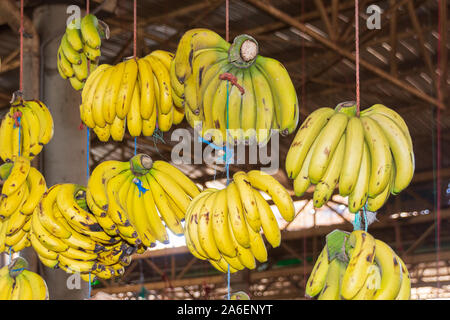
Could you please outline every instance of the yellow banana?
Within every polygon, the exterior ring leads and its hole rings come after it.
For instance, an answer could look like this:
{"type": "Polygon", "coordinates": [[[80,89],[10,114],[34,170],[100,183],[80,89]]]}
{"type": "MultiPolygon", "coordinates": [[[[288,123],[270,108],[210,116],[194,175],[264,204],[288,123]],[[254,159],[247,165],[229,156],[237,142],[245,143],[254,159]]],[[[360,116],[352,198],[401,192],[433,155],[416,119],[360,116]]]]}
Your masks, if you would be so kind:
{"type": "Polygon", "coordinates": [[[221,256],[218,247],[217,247],[213,230],[212,221],[213,206],[217,196],[218,190],[214,190],[206,199],[204,204],[199,213],[197,223],[198,221],[197,231],[198,229],[198,236],[199,242],[202,248],[207,254],[208,258],[216,261],[220,260],[221,256]]]}
{"type": "Polygon", "coordinates": [[[149,190],[143,194],[143,201],[145,209],[145,213],[147,217],[151,229],[156,239],[157,240],[165,244],[169,242],[167,232],[165,227],[162,222],[161,218],[158,214],[156,207],[155,201],[152,194],[150,190],[150,186],[147,179],[142,179],[143,187],[149,190]]]}
{"type": "Polygon", "coordinates": [[[210,30],[203,28],[196,28],[187,31],[181,38],[174,58],[175,68],[175,73],[180,83],[184,84],[185,80],[192,74],[192,65],[190,59],[198,50],[210,48],[219,48],[227,52],[230,46],[231,45],[216,33],[210,30]]]}
{"type": "Polygon", "coordinates": [[[354,189],[348,198],[348,207],[350,212],[355,213],[359,211],[365,204],[368,198],[368,189],[371,169],[371,160],[368,148],[367,143],[364,143],[363,149],[363,153],[359,173],[354,189]]]}
{"type": "Polygon", "coordinates": [[[381,271],[381,282],[379,287],[375,293],[373,297],[374,300],[394,300],[397,296],[399,294],[402,282],[401,264],[393,250],[384,242],[377,239],[375,241],[375,260],[381,271]]]}
{"type": "Polygon", "coordinates": [[[115,72],[115,68],[113,67],[105,70],[100,77],[98,84],[95,89],[95,91],[92,103],[92,114],[94,121],[97,126],[101,128],[105,127],[107,123],[105,119],[104,114],[105,110],[103,109],[104,105],[104,100],[109,82],[112,76],[115,72]]]}
{"type": "MultiPolygon", "coordinates": [[[[249,246],[248,248],[242,247],[235,236],[235,233],[231,232],[232,239],[237,251],[237,256],[240,263],[247,268],[251,270],[255,268],[256,268],[256,262],[255,257],[252,252],[250,246],[250,238],[249,241],[249,246]]],[[[230,218],[228,221],[230,230],[233,228],[229,225],[233,223],[232,222],[230,218]]],[[[247,231],[248,233],[248,229],[245,224],[247,231]]]]}
{"type": "Polygon", "coordinates": [[[138,63],[139,77],[140,90],[141,94],[141,98],[140,113],[142,118],[148,120],[156,108],[155,103],[154,80],[152,68],[151,64],[145,59],[140,59],[136,62],[138,63]]]}
{"type": "Polygon", "coordinates": [[[374,114],[369,117],[373,120],[375,120],[382,130],[389,144],[396,167],[396,171],[393,189],[393,193],[397,194],[408,186],[410,183],[414,174],[415,164],[414,154],[412,148],[409,143],[409,141],[399,126],[391,119],[381,114],[374,114]]]}
{"type": "Polygon", "coordinates": [[[111,138],[115,141],[122,141],[125,134],[126,128],[126,119],[120,119],[119,117],[115,117],[112,124],[111,125],[110,130],[111,134],[111,138]]]}
{"type": "Polygon", "coordinates": [[[0,131],[0,140],[1,142],[0,155],[3,161],[12,161],[13,152],[12,149],[12,132],[14,125],[14,119],[11,114],[12,113],[7,113],[3,119],[1,124],[0,131]]]}
{"type": "Polygon", "coordinates": [[[67,59],[72,65],[81,64],[82,62],[81,58],[81,54],[74,49],[70,44],[67,39],[67,35],[65,34],[64,34],[61,40],[61,42],[60,47],[62,52],[67,59]]]}
{"type": "Polygon", "coordinates": [[[401,274],[402,280],[399,291],[396,297],[396,300],[410,300],[411,294],[411,280],[410,275],[405,264],[402,259],[398,256],[396,256],[398,262],[400,262],[401,268],[401,274]]]}
{"type": "Polygon", "coordinates": [[[28,270],[23,270],[22,275],[25,279],[29,281],[31,288],[32,296],[31,300],[47,300],[49,299],[49,295],[48,290],[46,283],[42,277],[35,273],[28,270]]]}
{"type": "Polygon", "coordinates": [[[329,263],[328,270],[324,285],[322,290],[317,300],[340,300],[340,280],[341,268],[345,264],[336,258],[329,263]]]}
{"type": "Polygon", "coordinates": [[[351,117],[348,122],[345,134],[346,141],[344,154],[346,155],[343,160],[341,172],[339,176],[339,195],[346,196],[353,192],[358,178],[358,175],[362,160],[364,144],[364,134],[362,124],[360,118],[356,117],[351,117]]]}
{"type": "Polygon", "coordinates": [[[125,62],[125,68],[121,79],[121,83],[119,89],[116,99],[116,114],[119,118],[124,119],[129,111],[133,94],[134,88],[137,80],[138,68],[137,63],[135,59],[130,59],[125,62]]]}
{"type": "Polygon", "coordinates": [[[334,153],[322,178],[316,186],[314,192],[313,197],[313,201],[314,207],[319,208],[329,200],[333,193],[335,189],[338,182],[342,166],[343,161],[345,157],[345,153],[346,139],[345,135],[342,135],[339,143],[334,153]]]}
{"type": "Polygon", "coordinates": [[[65,35],[66,34],[67,35],[67,39],[70,44],[76,51],[81,53],[83,49],[83,45],[84,43],[80,29],[80,25],[81,19],[77,18],[78,19],[73,19],[66,27],[65,35]]]}
{"type": "Polygon", "coordinates": [[[309,170],[308,171],[311,182],[317,184],[323,176],[327,168],[333,154],[339,142],[341,137],[345,131],[348,120],[348,116],[343,113],[335,113],[326,124],[323,128],[313,152],[310,162],[309,170]]]}
{"type": "Polygon", "coordinates": [[[152,168],[159,171],[163,172],[172,177],[183,189],[191,198],[195,198],[200,192],[200,191],[196,184],[185,175],[181,170],[169,163],[161,160],[156,160],[153,164],[152,168]]]}
{"type": "Polygon", "coordinates": [[[237,241],[242,247],[246,248],[250,248],[250,242],[248,230],[247,228],[246,219],[238,188],[235,183],[236,182],[232,182],[226,187],[227,194],[227,198],[229,217],[230,223],[232,228],[231,229],[237,241]]]}
{"type": "Polygon", "coordinates": [[[381,104],[375,104],[369,108],[361,111],[361,117],[369,116],[376,113],[377,114],[381,114],[388,117],[389,118],[395,122],[401,129],[408,140],[410,148],[412,149],[413,145],[407,124],[406,123],[402,117],[395,111],[381,104]]]}
{"type": "Polygon", "coordinates": [[[60,186],[56,201],[60,210],[62,214],[70,224],[75,228],[79,228],[82,230],[86,230],[86,232],[92,231],[94,232],[103,230],[102,229],[93,215],[89,212],[81,208],[76,202],[74,198],[77,193],[81,191],[85,192],[84,187],[75,184],[67,183],[60,186]]]}
{"type": "Polygon", "coordinates": [[[50,233],[61,239],[68,239],[71,235],[71,231],[69,230],[56,219],[55,214],[55,210],[60,210],[57,208],[56,199],[59,193],[60,183],[51,187],[49,191],[44,194],[41,201],[34,211],[34,216],[38,217],[42,226],[50,233]]]}
{"type": "Polygon", "coordinates": [[[213,205],[213,209],[211,214],[212,226],[215,242],[219,251],[227,261],[231,257],[236,257],[237,253],[231,237],[232,230],[229,229],[229,224],[228,222],[229,216],[227,198],[227,194],[226,189],[221,189],[223,190],[218,191],[213,205]]]}
{"type": "Polygon", "coordinates": [[[379,285],[381,278],[381,272],[379,268],[376,264],[373,264],[369,269],[369,271],[365,282],[363,286],[359,291],[352,299],[353,300],[372,300],[373,296],[376,291],[378,285],[379,285]]]}
{"type": "Polygon", "coordinates": [[[164,190],[161,187],[156,180],[152,175],[146,175],[145,178],[147,179],[151,189],[152,194],[159,212],[167,226],[174,234],[178,235],[183,233],[183,228],[180,221],[171,207],[164,190]]]}
{"type": "Polygon", "coordinates": [[[43,246],[47,248],[48,250],[56,252],[60,252],[64,251],[68,249],[68,245],[60,239],[55,236],[46,230],[41,224],[37,215],[32,215],[32,226],[31,231],[35,234],[37,238],[43,246]]]}
{"type": "Polygon", "coordinates": [[[74,71],[72,65],[72,63],[68,60],[63,52],[62,48],[61,44],[58,48],[57,57],[57,63],[59,72],[62,78],[70,78],[74,76],[74,71]]]}
{"type": "Polygon", "coordinates": [[[117,107],[118,101],[118,95],[124,72],[125,68],[125,62],[120,62],[112,68],[114,71],[109,78],[107,89],[103,98],[103,104],[102,108],[104,113],[104,117],[107,122],[111,124],[114,119],[118,118],[116,114],[117,107]]]}
{"type": "Polygon", "coordinates": [[[363,125],[365,139],[370,153],[371,163],[370,177],[369,181],[368,194],[370,197],[374,197],[381,193],[389,182],[392,159],[391,151],[389,145],[389,143],[381,128],[372,118],[362,117],[361,121],[363,125]]]}
{"type": "Polygon", "coordinates": [[[30,170],[30,160],[24,157],[19,156],[14,160],[14,164],[8,177],[4,183],[1,192],[3,196],[9,196],[16,192],[25,182],[27,178],[28,174],[30,170]]]}
{"type": "Polygon", "coordinates": [[[73,64],[72,66],[74,73],[75,78],[79,81],[83,83],[83,87],[88,75],[89,72],[88,67],[88,61],[85,55],[83,54],[80,55],[81,60],[81,64],[73,64]]]}
{"type": "Polygon", "coordinates": [[[282,136],[292,133],[297,126],[299,118],[299,106],[295,88],[289,75],[282,63],[274,59],[258,55],[256,59],[255,63],[258,68],[265,76],[272,91],[277,122],[278,121],[282,136]]]}
{"type": "Polygon", "coordinates": [[[259,231],[261,227],[261,222],[253,191],[252,185],[249,178],[245,172],[240,171],[233,174],[233,179],[239,191],[241,201],[247,223],[250,225],[255,232],[259,231]]]}
{"type": "Polygon", "coordinates": [[[254,89],[251,74],[249,69],[243,69],[243,78],[242,85],[245,91],[245,92],[242,96],[242,105],[240,115],[241,123],[241,127],[243,131],[244,140],[250,144],[256,141],[256,130],[257,108],[254,89]]]}
{"type": "MultiPolygon", "coordinates": [[[[267,261],[267,250],[263,239],[259,231],[257,232],[255,231],[248,225],[249,234],[250,242],[250,249],[252,253],[256,259],[257,260],[262,263],[267,261]]],[[[248,220],[247,223],[248,224],[248,220]]]]}
{"type": "Polygon", "coordinates": [[[128,112],[126,116],[126,122],[128,131],[132,137],[137,137],[141,135],[142,129],[141,107],[140,95],[139,86],[135,85],[132,98],[130,107],[128,112]]]}
{"type": "Polygon", "coordinates": [[[255,96],[257,112],[256,127],[255,126],[256,131],[257,141],[259,145],[265,145],[270,138],[271,134],[272,121],[275,114],[274,105],[274,101],[269,82],[268,81],[260,70],[256,68],[250,68],[255,96]]]}
{"type": "Polygon", "coordinates": [[[311,298],[315,296],[321,292],[325,284],[329,267],[328,254],[328,250],[326,245],[322,250],[322,251],[317,260],[312,270],[307,282],[305,291],[305,295],[311,298]]]}
{"type": "Polygon", "coordinates": [[[152,168],[149,172],[154,177],[161,187],[165,190],[168,195],[176,204],[182,211],[184,214],[191,200],[188,195],[183,189],[179,183],[170,175],[162,171],[152,168]]]}
{"type": "MultiPolygon", "coordinates": [[[[170,76],[169,71],[164,65],[161,61],[153,56],[149,55],[144,58],[150,62],[152,69],[153,73],[156,77],[157,83],[159,90],[159,100],[158,98],[159,105],[159,109],[162,114],[167,114],[171,111],[173,103],[172,100],[172,96],[170,84],[170,76]]],[[[154,93],[157,94],[157,92],[154,93]]]]}
{"type": "Polygon", "coordinates": [[[54,251],[50,250],[41,243],[38,239],[34,232],[30,232],[30,238],[31,244],[34,250],[41,256],[48,259],[57,259],[58,255],[58,253],[54,251]]]}
{"type": "Polygon", "coordinates": [[[80,30],[84,41],[89,47],[97,49],[100,48],[101,42],[100,34],[98,28],[98,20],[96,16],[91,14],[88,14],[81,19],[80,30]]]}
{"type": "Polygon", "coordinates": [[[347,244],[354,249],[353,250],[348,265],[342,280],[341,293],[342,297],[348,300],[353,298],[363,286],[367,277],[368,270],[373,263],[375,256],[375,239],[367,232],[360,230],[356,230],[352,232],[347,240],[347,244]]]}
{"type": "Polygon", "coordinates": [[[29,187],[30,192],[27,198],[23,204],[20,210],[23,214],[27,215],[31,215],[41,199],[41,198],[47,189],[46,183],[44,178],[42,174],[38,170],[33,167],[31,167],[27,178],[27,182],[29,187]]]}
{"type": "Polygon", "coordinates": [[[28,193],[28,187],[25,182],[25,184],[21,185],[18,190],[12,194],[8,196],[3,196],[5,195],[0,196],[1,200],[0,201],[0,218],[4,219],[9,217],[15,212],[20,209],[20,207],[24,202],[28,193]]]}
{"type": "Polygon", "coordinates": [[[295,216],[295,212],[294,205],[292,199],[286,189],[274,178],[270,175],[262,171],[258,170],[252,170],[247,173],[248,179],[252,186],[269,194],[279,210],[282,217],[288,222],[293,220],[295,216]]]}
{"type": "MultiPolygon", "coordinates": [[[[128,209],[127,213],[131,223],[137,232],[139,237],[141,240],[143,245],[147,247],[151,247],[155,242],[155,237],[154,237],[145,211],[145,207],[143,201],[143,196],[141,195],[137,185],[133,184],[128,192],[129,196],[128,198],[129,200],[127,205],[128,209]]],[[[146,192],[150,192],[149,190],[146,192]]]]}
{"type": "Polygon", "coordinates": [[[93,170],[89,179],[88,184],[87,192],[90,192],[95,202],[100,209],[106,210],[108,206],[108,198],[106,192],[106,184],[108,180],[120,173],[126,170],[130,170],[130,163],[113,160],[109,160],[101,163],[93,170]]]}
{"type": "Polygon", "coordinates": [[[271,209],[269,205],[259,191],[253,189],[255,199],[258,209],[261,221],[262,228],[265,236],[269,243],[275,248],[279,246],[281,242],[281,234],[279,226],[276,218],[271,209]]]}

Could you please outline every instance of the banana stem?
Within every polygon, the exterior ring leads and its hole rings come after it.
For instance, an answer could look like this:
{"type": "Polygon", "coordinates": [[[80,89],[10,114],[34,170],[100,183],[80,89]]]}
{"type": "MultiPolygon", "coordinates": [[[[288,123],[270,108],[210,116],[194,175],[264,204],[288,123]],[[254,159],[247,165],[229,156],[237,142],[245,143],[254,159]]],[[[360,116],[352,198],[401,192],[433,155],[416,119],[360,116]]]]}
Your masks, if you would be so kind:
{"type": "Polygon", "coordinates": [[[151,157],[145,154],[138,154],[136,155],[130,159],[131,169],[132,171],[135,176],[142,176],[148,173],[150,169],[151,169],[153,165],[153,161],[151,157]]]}
{"type": "Polygon", "coordinates": [[[358,107],[355,101],[346,101],[348,102],[343,102],[338,104],[335,108],[335,111],[338,112],[344,113],[351,117],[357,116],[358,118],[359,116],[359,112],[358,107]]]}
{"type": "Polygon", "coordinates": [[[247,68],[251,66],[255,61],[257,57],[259,50],[258,42],[252,37],[248,35],[244,34],[238,36],[234,39],[232,44],[229,50],[229,61],[235,66],[241,68],[247,68]]]}
{"type": "Polygon", "coordinates": [[[23,106],[24,97],[24,93],[22,91],[18,90],[13,93],[12,98],[10,102],[10,104],[14,106],[19,105],[23,106]]]}
{"type": "Polygon", "coordinates": [[[3,164],[0,166],[0,183],[2,183],[9,177],[11,170],[13,166],[13,164],[12,162],[8,162],[3,164]]]}
{"type": "Polygon", "coordinates": [[[20,257],[16,258],[8,265],[9,272],[9,275],[13,278],[17,277],[23,270],[28,268],[28,263],[24,258],[20,257]]]}

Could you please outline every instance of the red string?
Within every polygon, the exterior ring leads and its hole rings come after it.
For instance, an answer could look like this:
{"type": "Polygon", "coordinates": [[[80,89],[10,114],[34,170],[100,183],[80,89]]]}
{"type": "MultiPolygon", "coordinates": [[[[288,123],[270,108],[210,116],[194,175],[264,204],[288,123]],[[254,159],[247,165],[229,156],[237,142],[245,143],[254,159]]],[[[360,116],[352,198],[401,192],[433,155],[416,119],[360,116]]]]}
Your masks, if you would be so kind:
{"type": "Polygon", "coordinates": [[[134,0],[134,25],[133,29],[134,35],[133,33],[134,38],[133,49],[133,55],[136,59],[137,53],[137,0],[134,0]]]}
{"type": "Polygon", "coordinates": [[[230,81],[230,83],[238,88],[242,96],[245,92],[245,89],[240,85],[238,84],[238,80],[236,76],[231,73],[227,72],[220,74],[219,77],[220,80],[226,80],[230,81]]]}
{"type": "Polygon", "coordinates": [[[23,89],[23,35],[24,29],[23,22],[24,18],[23,9],[24,5],[23,4],[23,0],[21,0],[20,5],[21,6],[20,9],[20,78],[19,83],[20,91],[24,90],[23,89]]]}
{"type": "Polygon", "coordinates": [[[355,54],[356,58],[355,62],[356,66],[356,98],[357,110],[356,115],[359,116],[360,110],[360,71],[359,60],[360,56],[359,45],[359,0],[355,0],[355,36],[356,52],[355,54]]]}
{"type": "Polygon", "coordinates": [[[226,40],[228,43],[229,39],[229,0],[226,0],[226,11],[225,9],[226,13],[225,13],[226,15],[226,40]]]}

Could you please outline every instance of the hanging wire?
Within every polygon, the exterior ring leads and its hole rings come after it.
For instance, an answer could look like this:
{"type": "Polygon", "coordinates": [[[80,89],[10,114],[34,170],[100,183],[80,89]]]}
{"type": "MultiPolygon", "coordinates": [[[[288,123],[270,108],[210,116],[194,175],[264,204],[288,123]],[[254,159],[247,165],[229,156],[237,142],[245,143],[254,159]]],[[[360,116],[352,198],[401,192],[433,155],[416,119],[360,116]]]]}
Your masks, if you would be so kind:
{"type": "MultiPolygon", "coordinates": [[[[438,292],[437,290],[438,297],[441,286],[439,273],[440,253],[440,244],[441,222],[441,121],[440,123],[441,115],[441,108],[436,107],[436,160],[436,181],[435,179],[436,191],[436,248],[437,282],[438,292]]],[[[442,102],[443,100],[441,89],[442,79],[441,58],[442,60],[441,53],[442,45],[447,45],[442,43],[442,0],[438,0],[438,29],[437,60],[438,72],[436,81],[438,82],[436,87],[438,100],[442,102]]]]}
{"type": "MultiPolygon", "coordinates": [[[[229,163],[227,155],[228,147],[228,138],[229,116],[229,82],[227,79],[227,89],[226,112],[226,123],[227,121],[226,130],[226,134],[227,136],[225,148],[225,152],[227,181],[226,185],[228,186],[229,182],[230,182],[229,169],[229,163]]],[[[229,42],[229,0],[226,0],[225,7],[226,7],[225,12],[226,17],[225,21],[226,41],[229,42]]],[[[230,295],[231,287],[231,275],[230,266],[228,263],[227,274],[227,299],[229,300],[231,299],[230,295]]]]}
{"type": "Polygon", "coordinates": [[[356,78],[356,99],[357,109],[356,114],[359,118],[360,110],[360,58],[359,37],[359,0],[355,0],[355,50],[356,78]]]}
{"type": "MultiPolygon", "coordinates": [[[[359,117],[360,113],[360,57],[359,32],[360,34],[359,25],[359,0],[355,0],[355,54],[356,76],[356,106],[357,108],[356,112],[356,116],[359,117]]],[[[361,218],[361,212],[355,213],[355,219],[353,223],[355,230],[361,230],[361,223],[362,218],[364,219],[364,229],[367,233],[368,222],[367,224],[366,204],[362,209],[363,213],[363,217],[361,218]]]]}
{"type": "MultiPolygon", "coordinates": [[[[87,130],[86,141],[86,164],[87,182],[85,183],[88,183],[90,175],[89,159],[90,157],[90,128],[86,125],[87,130]]],[[[89,272],[88,295],[88,299],[92,298],[91,297],[92,286],[91,279],[91,272],[89,272]]],[[[90,1],[86,0],[86,14],[89,14],[90,10],[90,1]]],[[[88,76],[90,73],[90,60],[88,59],[87,58],[88,76]]]]}

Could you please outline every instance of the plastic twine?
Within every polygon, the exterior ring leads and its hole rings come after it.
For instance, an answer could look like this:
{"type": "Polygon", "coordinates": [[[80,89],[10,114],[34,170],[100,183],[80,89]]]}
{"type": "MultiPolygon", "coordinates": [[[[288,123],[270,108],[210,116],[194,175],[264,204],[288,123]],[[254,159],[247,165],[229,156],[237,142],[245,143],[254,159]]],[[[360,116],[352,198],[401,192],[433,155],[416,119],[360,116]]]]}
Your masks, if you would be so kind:
{"type": "MultiPolygon", "coordinates": [[[[225,146],[225,158],[227,159],[226,155],[227,155],[228,147],[228,134],[229,116],[228,112],[229,110],[229,80],[227,80],[227,90],[226,111],[226,123],[227,121],[226,130],[227,140],[225,146]]],[[[226,0],[226,8],[225,12],[226,16],[226,41],[229,42],[229,0],[226,0]]],[[[231,282],[231,277],[230,266],[228,263],[227,278],[227,299],[230,300],[231,282]]],[[[228,186],[230,178],[229,177],[229,161],[227,160],[226,163],[227,185],[228,186]]]]}
{"type": "MultiPolygon", "coordinates": [[[[87,131],[86,146],[86,166],[87,182],[85,183],[88,183],[90,175],[89,161],[90,153],[90,129],[87,125],[86,127],[87,131]]],[[[92,286],[91,281],[91,272],[89,272],[88,295],[88,299],[92,298],[91,297],[92,286]]],[[[90,1],[86,0],[86,13],[89,14],[90,10],[90,1]]],[[[87,59],[88,72],[88,76],[90,73],[90,61],[91,60],[87,59]]]]}
{"type": "Polygon", "coordinates": [[[356,99],[357,109],[356,114],[359,118],[360,110],[360,60],[359,39],[359,0],[355,0],[355,54],[356,76],[356,99]]]}

